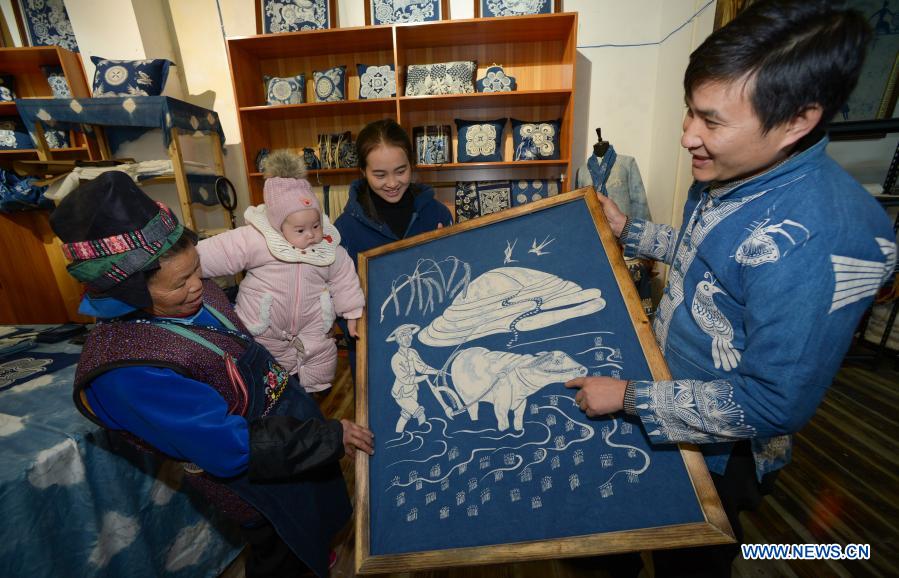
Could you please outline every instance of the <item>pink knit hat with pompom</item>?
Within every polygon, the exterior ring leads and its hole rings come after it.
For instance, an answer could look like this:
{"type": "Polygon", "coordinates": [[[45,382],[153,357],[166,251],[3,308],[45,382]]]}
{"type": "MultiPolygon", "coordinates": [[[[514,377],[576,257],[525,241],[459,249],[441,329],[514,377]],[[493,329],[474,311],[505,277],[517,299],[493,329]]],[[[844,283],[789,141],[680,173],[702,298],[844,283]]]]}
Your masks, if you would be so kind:
{"type": "Polygon", "coordinates": [[[306,174],[305,165],[301,157],[287,150],[273,151],[264,161],[264,171],[266,178],[264,186],[264,199],[268,221],[279,232],[285,219],[292,213],[303,210],[314,209],[321,215],[320,205],[308,181],[304,178],[306,174]]]}

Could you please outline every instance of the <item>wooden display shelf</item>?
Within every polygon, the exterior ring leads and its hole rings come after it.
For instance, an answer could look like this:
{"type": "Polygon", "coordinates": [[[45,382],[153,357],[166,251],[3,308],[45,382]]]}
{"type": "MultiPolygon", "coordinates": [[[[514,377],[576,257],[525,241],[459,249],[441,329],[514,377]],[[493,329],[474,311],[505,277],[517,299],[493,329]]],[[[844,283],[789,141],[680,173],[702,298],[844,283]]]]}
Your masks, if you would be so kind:
{"type": "Polygon", "coordinates": [[[565,13],[494,18],[483,18],[434,22],[426,25],[406,24],[396,25],[397,43],[402,49],[421,48],[429,48],[435,46],[457,46],[507,43],[514,44],[524,44],[549,41],[568,41],[571,35],[576,33],[577,13],[565,13]]]}
{"type": "Polygon", "coordinates": [[[555,106],[563,106],[567,104],[574,91],[567,89],[560,90],[529,90],[495,93],[476,93],[433,96],[413,96],[400,98],[400,113],[459,109],[473,109],[511,107],[555,106]]]}
{"type": "MultiPolygon", "coordinates": [[[[0,160],[22,160],[37,159],[37,149],[32,148],[30,149],[0,149],[0,160]]],[[[55,159],[61,160],[64,159],[72,159],[86,156],[88,153],[88,149],[85,145],[80,147],[72,147],[57,149],[51,149],[55,159]]]]}
{"type": "Polygon", "coordinates": [[[433,165],[415,165],[413,170],[420,171],[456,170],[502,169],[518,169],[538,167],[566,166],[570,161],[563,159],[561,160],[539,160],[517,161],[482,162],[478,163],[448,163],[433,165]]]}
{"type": "MultiPolygon", "coordinates": [[[[313,169],[307,170],[307,178],[322,177],[337,175],[358,174],[360,170],[358,167],[352,167],[348,168],[326,169],[313,169]]],[[[250,178],[259,179],[264,178],[264,174],[259,172],[249,173],[250,178]]]]}
{"type": "MultiPolygon", "coordinates": [[[[573,144],[577,13],[556,13],[543,15],[462,20],[309,31],[228,39],[228,51],[252,203],[262,202],[263,179],[255,166],[255,158],[261,149],[316,147],[319,135],[350,131],[354,140],[368,123],[385,118],[394,118],[412,135],[414,127],[426,125],[454,125],[454,119],[516,118],[525,121],[561,120],[558,148],[565,160],[516,162],[468,163],[414,167],[422,182],[443,183],[457,180],[560,179],[566,191],[571,181],[571,148],[573,144]],[[475,79],[482,78],[492,63],[500,63],[508,75],[516,77],[517,91],[502,93],[483,93],[404,97],[406,71],[410,65],[456,61],[469,60],[479,63],[475,79]],[[335,66],[346,66],[348,101],[276,106],[259,106],[264,100],[264,77],[306,75],[306,101],[313,99],[313,71],[335,66]],[[392,64],[396,73],[397,96],[389,99],[357,100],[360,84],[356,64],[392,64]]],[[[309,170],[310,180],[317,184],[346,184],[358,177],[358,168],[309,170]]],[[[513,136],[507,128],[502,145],[505,159],[512,159],[513,136]]],[[[452,147],[459,146],[454,126],[452,147]]]]}
{"type": "Polygon", "coordinates": [[[371,114],[396,114],[396,99],[370,99],[368,100],[351,100],[283,105],[269,105],[241,107],[239,110],[241,115],[245,115],[255,120],[279,120],[340,115],[371,114]]]}

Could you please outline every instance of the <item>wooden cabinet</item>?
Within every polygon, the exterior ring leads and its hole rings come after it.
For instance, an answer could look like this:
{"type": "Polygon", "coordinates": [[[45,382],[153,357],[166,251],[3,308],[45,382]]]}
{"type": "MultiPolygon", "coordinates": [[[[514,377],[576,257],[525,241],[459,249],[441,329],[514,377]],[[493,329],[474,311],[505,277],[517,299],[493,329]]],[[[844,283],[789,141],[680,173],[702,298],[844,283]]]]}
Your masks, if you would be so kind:
{"type": "MultiPolygon", "coordinates": [[[[0,74],[14,75],[14,90],[17,98],[48,98],[53,96],[42,67],[47,66],[61,66],[70,90],[74,98],[87,98],[91,96],[83,67],[79,55],[58,46],[32,47],[0,48],[0,74]]],[[[38,152],[36,148],[27,149],[0,149],[0,167],[9,168],[14,160],[38,160],[38,152]]],[[[82,136],[78,136],[77,141],[70,139],[70,143],[74,145],[64,149],[53,149],[54,158],[59,159],[88,158],[88,151],[82,136]]],[[[18,116],[15,102],[0,102],[0,119],[18,116]]]]}
{"type": "MultiPolygon", "coordinates": [[[[91,319],[76,314],[82,291],[81,285],[67,273],[59,241],[51,232],[47,211],[31,211],[0,215],[0,324],[62,323],[68,321],[88,321],[91,319]]],[[[73,97],[81,98],[91,97],[79,54],[55,46],[0,48],[0,74],[14,75],[14,90],[18,98],[52,97],[42,66],[61,66],[73,97]]],[[[38,152],[36,148],[0,150],[0,166],[10,168],[14,160],[38,160],[38,152]]],[[[53,150],[53,157],[59,159],[88,158],[89,154],[83,137],[79,136],[75,146],[53,150]]],[[[15,102],[2,102],[0,106],[0,119],[18,116],[15,102]]]]}
{"type": "MultiPolygon", "coordinates": [[[[412,135],[414,126],[452,124],[455,160],[457,141],[454,119],[489,120],[505,117],[531,121],[561,119],[560,160],[513,161],[511,122],[504,128],[504,162],[460,163],[415,166],[415,177],[418,181],[446,187],[456,180],[543,179],[564,179],[563,189],[569,191],[574,168],[571,157],[574,103],[577,13],[555,14],[309,31],[228,39],[228,50],[252,203],[262,203],[263,180],[254,163],[260,149],[317,147],[317,135],[351,130],[354,138],[367,123],[386,117],[394,118],[412,135]],[[507,74],[517,78],[517,91],[507,93],[480,93],[438,96],[403,97],[407,66],[460,60],[476,60],[479,79],[492,64],[501,64],[507,74]],[[356,64],[394,64],[397,74],[397,98],[360,101],[356,64]],[[306,104],[266,106],[263,76],[290,76],[306,74],[306,104]],[[347,101],[314,103],[312,72],[340,65],[347,66],[347,101]]],[[[359,176],[358,168],[309,171],[312,184],[346,184],[359,176]]]]}

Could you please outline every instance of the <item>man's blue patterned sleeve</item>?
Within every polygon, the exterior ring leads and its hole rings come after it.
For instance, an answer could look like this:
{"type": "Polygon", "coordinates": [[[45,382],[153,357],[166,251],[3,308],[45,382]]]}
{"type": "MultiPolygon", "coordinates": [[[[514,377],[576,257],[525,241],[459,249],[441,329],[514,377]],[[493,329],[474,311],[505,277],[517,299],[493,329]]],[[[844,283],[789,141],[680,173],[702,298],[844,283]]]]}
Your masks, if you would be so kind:
{"type": "Polygon", "coordinates": [[[619,239],[624,247],[624,256],[628,258],[641,258],[661,261],[669,264],[672,262],[677,241],[677,236],[674,229],[670,225],[658,224],[632,217],[627,233],[619,239]]]}

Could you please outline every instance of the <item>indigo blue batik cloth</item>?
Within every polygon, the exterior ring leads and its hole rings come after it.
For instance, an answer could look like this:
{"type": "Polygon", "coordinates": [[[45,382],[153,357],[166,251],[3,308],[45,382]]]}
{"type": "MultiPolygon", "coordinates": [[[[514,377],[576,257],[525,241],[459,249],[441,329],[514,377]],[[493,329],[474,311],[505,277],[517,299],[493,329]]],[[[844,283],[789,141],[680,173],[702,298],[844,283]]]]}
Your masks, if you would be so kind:
{"type": "Polygon", "coordinates": [[[506,118],[494,120],[484,121],[475,121],[456,119],[458,147],[457,157],[459,163],[478,162],[492,162],[503,161],[502,136],[506,118]]]}
{"type": "Polygon", "coordinates": [[[396,96],[396,80],[394,67],[392,64],[380,65],[375,65],[357,64],[357,72],[359,77],[360,87],[359,99],[373,99],[390,98],[396,96]]]}
{"type": "Polygon", "coordinates": [[[337,66],[321,71],[314,71],[313,78],[315,96],[317,102],[325,102],[346,100],[346,66],[337,66]]]}
{"type": "Polygon", "coordinates": [[[536,121],[523,121],[511,118],[513,140],[514,160],[554,160],[560,158],[560,120],[536,121]]]}
{"type": "Polygon", "coordinates": [[[364,0],[370,2],[371,20],[372,25],[390,24],[399,23],[436,21],[442,19],[441,0],[364,0]]]}
{"type": "Polygon", "coordinates": [[[137,138],[148,130],[155,128],[161,129],[165,147],[170,144],[171,128],[178,128],[187,134],[204,134],[217,133],[224,144],[224,134],[217,115],[214,111],[172,98],[163,96],[129,96],[118,97],[78,99],[34,98],[17,100],[17,109],[26,127],[31,131],[38,120],[46,128],[65,130],[71,129],[82,130],[82,125],[94,124],[108,127],[107,132],[112,150],[123,141],[137,138]]]}
{"type": "Polygon", "coordinates": [[[149,59],[129,61],[125,60],[113,60],[92,56],[91,60],[96,67],[93,82],[93,97],[135,96],[157,96],[162,94],[167,79],[169,68],[174,63],[165,59],[149,59]]]}
{"type": "Polygon", "coordinates": [[[662,260],[672,267],[654,322],[654,332],[674,381],[635,381],[635,409],[653,443],[686,442],[700,444],[710,471],[723,474],[735,440],[751,438],[758,479],[790,461],[791,436],[810,419],[828,388],[850,343],[854,330],[882,283],[892,274],[896,257],[895,237],[888,216],[866,190],[825,154],[827,138],[764,173],[724,187],[697,182],[690,189],[680,230],[634,218],[622,240],[626,256],[662,260]]]}
{"type": "Polygon", "coordinates": [[[264,33],[277,33],[331,28],[332,22],[332,17],[330,13],[328,0],[262,0],[262,14],[264,26],[264,33]]]}
{"type": "Polygon", "coordinates": [[[287,77],[274,77],[264,76],[263,78],[266,88],[266,101],[268,105],[297,104],[301,104],[305,102],[305,74],[302,73],[295,76],[287,77]]]}

